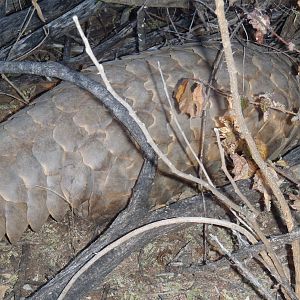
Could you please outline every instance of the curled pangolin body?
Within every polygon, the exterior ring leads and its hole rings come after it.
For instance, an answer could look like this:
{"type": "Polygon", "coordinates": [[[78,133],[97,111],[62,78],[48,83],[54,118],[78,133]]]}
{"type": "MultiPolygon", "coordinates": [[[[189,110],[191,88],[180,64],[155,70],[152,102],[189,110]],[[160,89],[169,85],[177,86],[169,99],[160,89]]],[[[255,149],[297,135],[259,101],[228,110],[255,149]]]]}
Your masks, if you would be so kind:
{"type": "MultiPolygon", "coordinates": [[[[11,241],[17,241],[28,226],[37,231],[46,221],[50,214],[55,220],[60,220],[71,206],[85,216],[101,219],[109,219],[125,206],[142,164],[142,157],[122,128],[100,104],[87,92],[69,83],[63,83],[37,99],[34,104],[24,109],[2,124],[0,130],[0,239],[6,234],[11,241]]],[[[194,78],[208,81],[216,50],[197,46],[185,46],[179,48],[165,49],[104,64],[107,76],[116,91],[129,102],[142,120],[158,145],[168,156],[178,169],[188,172],[194,172],[193,163],[187,156],[184,144],[178,141],[173,118],[169,112],[157,65],[159,60],[170,94],[181,78],[194,78]]],[[[292,75],[290,65],[280,57],[247,51],[245,61],[241,50],[237,49],[235,54],[241,93],[248,97],[265,93],[272,93],[272,98],[283,104],[290,110],[299,108],[299,92],[297,82],[292,75]]],[[[253,134],[268,146],[271,158],[275,158],[297,143],[300,135],[296,125],[288,121],[286,115],[280,112],[273,111],[265,124],[255,106],[248,106],[244,112],[247,123],[253,134]]],[[[227,107],[227,102],[222,94],[212,91],[208,104],[205,145],[205,164],[210,174],[216,175],[219,168],[219,156],[212,129],[218,116],[223,116],[227,107]]],[[[183,186],[174,179],[160,175],[156,180],[151,198],[157,203],[166,202],[171,196],[181,191],[183,186]]],[[[186,115],[176,115],[192,146],[198,151],[199,145],[201,123],[199,118],[188,119],[186,115]]],[[[219,90],[230,91],[226,67],[223,62],[217,74],[215,85],[219,90]]],[[[164,173],[169,171],[164,165],[159,164],[160,173],[164,173]]],[[[92,69],[85,71],[96,79],[92,69]]]]}

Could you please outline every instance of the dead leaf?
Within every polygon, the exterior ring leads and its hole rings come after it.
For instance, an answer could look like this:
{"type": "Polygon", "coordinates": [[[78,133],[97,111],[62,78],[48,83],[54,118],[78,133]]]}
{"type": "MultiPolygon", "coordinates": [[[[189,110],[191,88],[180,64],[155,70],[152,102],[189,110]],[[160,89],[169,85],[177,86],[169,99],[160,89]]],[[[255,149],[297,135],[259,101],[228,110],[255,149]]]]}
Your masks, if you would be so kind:
{"type": "Polygon", "coordinates": [[[5,294],[6,292],[10,287],[7,285],[0,285],[0,299],[4,299],[5,294]]]}
{"type": "Polygon", "coordinates": [[[238,139],[236,131],[235,132],[234,120],[233,116],[229,115],[230,116],[225,116],[219,117],[218,122],[218,128],[220,132],[220,135],[223,140],[222,139],[222,144],[226,153],[228,154],[232,154],[236,153],[237,150],[239,145],[238,139]]]}
{"type": "Polygon", "coordinates": [[[255,173],[257,169],[257,165],[253,162],[253,160],[235,153],[230,155],[231,158],[233,162],[234,168],[231,172],[235,175],[234,180],[236,181],[238,180],[251,178],[255,173]]]}
{"type": "Polygon", "coordinates": [[[243,157],[237,154],[238,153],[234,153],[230,155],[230,156],[233,162],[234,168],[232,171],[232,172],[234,175],[234,179],[235,181],[249,178],[248,176],[249,170],[249,166],[247,160],[243,157]]]}
{"type": "Polygon", "coordinates": [[[262,44],[264,41],[264,36],[267,32],[270,27],[270,19],[268,15],[264,14],[258,9],[254,9],[252,12],[247,15],[248,21],[249,19],[249,25],[250,23],[255,31],[255,32],[254,36],[257,43],[262,44]]]}
{"type": "Polygon", "coordinates": [[[186,79],[184,79],[180,81],[174,93],[174,98],[178,101],[176,102],[180,102],[180,100],[183,96],[186,91],[187,86],[188,82],[188,80],[186,79]]]}
{"type": "Polygon", "coordinates": [[[186,79],[182,79],[179,83],[173,95],[177,102],[179,110],[182,113],[189,115],[190,118],[196,117],[201,115],[205,105],[206,97],[204,90],[204,86],[200,83],[194,80],[186,79]]]}

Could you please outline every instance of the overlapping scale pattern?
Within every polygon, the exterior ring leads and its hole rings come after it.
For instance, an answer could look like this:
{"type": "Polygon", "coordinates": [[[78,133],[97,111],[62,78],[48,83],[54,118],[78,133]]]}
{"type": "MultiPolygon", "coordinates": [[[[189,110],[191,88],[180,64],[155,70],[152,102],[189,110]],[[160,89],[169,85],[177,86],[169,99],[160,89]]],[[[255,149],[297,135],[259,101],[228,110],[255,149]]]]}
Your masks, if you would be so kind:
{"type": "MultiPolygon", "coordinates": [[[[112,217],[125,206],[142,164],[142,157],[122,128],[99,103],[87,92],[69,83],[64,83],[40,97],[30,106],[14,115],[11,119],[1,124],[0,131],[0,239],[6,234],[12,242],[18,240],[27,227],[37,230],[44,224],[50,215],[57,220],[61,220],[70,207],[83,216],[104,220],[112,217]]],[[[207,81],[217,50],[195,46],[184,46],[178,48],[155,51],[104,64],[108,78],[116,91],[128,101],[143,121],[156,142],[178,168],[186,172],[195,172],[194,160],[187,156],[188,151],[178,133],[167,103],[157,64],[159,60],[170,95],[181,78],[193,78],[207,81]]],[[[260,53],[247,52],[244,60],[242,50],[236,48],[235,55],[241,92],[248,97],[265,93],[270,93],[290,110],[299,108],[299,91],[297,82],[291,74],[290,66],[281,58],[260,53]]],[[[257,109],[250,105],[244,112],[248,124],[254,136],[262,140],[268,146],[271,158],[275,158],[293,144],[298,143],[299,131],[295,124],[287,121],[286,115],[279,112],[273,112],[265,124],[257,109]]],[[[205,145],[205,163],[210,173],[216,178],[219,173],[219,156],[212,128],[217,118],[226,112],[227,102],[224,97],[213,90],[208,104],[205,145]]],[[[173,195],[183,190],[184,184],[168,176],[162,176],[169,170],[159,162],[160,175],[156,179],[152,194],[153,203],[164,203],[173,195]]],[[[198,151],[201,134],[201,122],[200,118],[190,119],[183,115],[176,115],[196,152],[198,151]]],[[[226,66],[223,62],[216,76],[215,87],[226,92],[230,90],[226,66]]],[[[86,73],[95,78],[94,69],[87,69],[86,73]]]]}

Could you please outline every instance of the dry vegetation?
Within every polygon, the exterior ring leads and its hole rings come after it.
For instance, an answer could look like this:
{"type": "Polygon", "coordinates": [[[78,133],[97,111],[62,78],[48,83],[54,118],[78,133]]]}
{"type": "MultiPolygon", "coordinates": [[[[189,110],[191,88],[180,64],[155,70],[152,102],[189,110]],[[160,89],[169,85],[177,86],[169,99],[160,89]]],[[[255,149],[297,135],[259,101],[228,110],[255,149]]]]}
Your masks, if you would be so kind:
{"type": "MultiPolygon", "coordinates": [[[[298,5],[289,1],[255,1],[230,1],[224,5],[223,1],[189,1],[156,1],[147,1],[147,7],[138,1],[116,1],[93,3],[77,1],[72,7],[63,6],[58,0],[55,5],[65,12],[71,10],[77,14],[85,33],[78,23],[76,28],[70,15],[58,14],[49,21],[50,10],[46,3],[33,1],[31,13],[22,20],[24,26],[17,35],[1,44],[1,70],[6,73],[16,65],[5,65],[4,60],[58,61],[79,70],[89,65],[91,57],[109,91],[129,112],[152,148],[148,155],[159,156],[176,176],[198,185],[200,199],[205,191],[206,203],[201,202],[196,209],[193,197],[147,211],[142,201],[146,201],[155,171],[147,157],[128,207],[110,224],[101,228],[70,213],[61,224],[50,220],[39,233],[28,232],[15,246],[1,240],[0,296],[6,299],[20,299],[26,295],[31,299],[142,299],[273,299],[300,299],[300,257],[298,219],[299,199],[298,180],[295,175],[281,177],[289,165],[298,165],[300,156],[296,149],[274,168],[266,159],[265,147],[252,138],[243,116],[243,102],[239,93],[231,44],[233,40],[241,42],[255,42],[265,49],[286,53],[297,70],[299,42],[298,34],[298,5]],[[231,111],[216,130],[219,148],[223,163],[223,169],[231,186],[216,188],[196,154],[200,167],[199,178],[177,170],[155,143],[144,125],[130,106],[114,91],[105,77],[105,71],[97,60],[103,61],[155,47],[180,44],[197,40],[210,41],[222,45],[229,73],[230,87],[227,97],[231,111]],[[37,43],[36,39],[42,31],[46,35],[37,43]],[[84,49],[89,49],[89,42],[94,50],[85,54],[84,49]],[[230,156],[231,168],[227,169],[226,162],[230,156]],[[253,180],[260,193],[252,189],[253,180]],[[185,223],[198,223],[203,225],[189,226],[185,223]],[[59,31],[61,24],[65,24],[64,29],[59,31]],[[202,212],[205,204],[207,213],[202,212]]],[[[4,77],[0,85],[0,115],[2,120],[54,85],[35,77],[29,79],[24,75],[16,77],[4,77]]],[[[205,115],[206,103],[211,91],[214,76],[206,86],[203,82],[183,82],[174,93],[181,112],[193,117],[205,115]],[[186,93],[191,86],[193,93],[186,93]]],[[[299,122],[299,112],[290,110],[266,95],[262,95],[254,104],[260,109],[265,122],[269,118],[272,110],[280,110],[292,122],[299,122]]],[[[6,6],[7,13],[21,19],[19,7],[6,6]]],[[[179,126],[178,133],[184,133],[179,126]]],[[[173,99],[169,99],[172,109],[173,99]]],[[[215,73],[219,70],[216,63],[215,73]]]]}

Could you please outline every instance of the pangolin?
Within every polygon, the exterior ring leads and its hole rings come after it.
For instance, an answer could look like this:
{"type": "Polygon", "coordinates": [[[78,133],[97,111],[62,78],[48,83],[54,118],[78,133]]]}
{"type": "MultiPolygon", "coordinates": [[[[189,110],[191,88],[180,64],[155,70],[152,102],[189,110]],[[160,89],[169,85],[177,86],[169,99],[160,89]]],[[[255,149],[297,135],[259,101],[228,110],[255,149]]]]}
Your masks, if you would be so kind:
{"type": "MultiPolygon", "coordinates": [[[[85,217],[102,220],[111,218],[126,205],[143,161],[141,154],[119,123],[113,119],[109,112],[88,92],[69,83],[64,82],[35,100],[33,104],[23,109],[1,124],[0,131],[0,239],[6,234],[10,241],[17,241],[28,226],[35,231],[40,229],[50,215],[57,220],[61,220],[70,207],[85,217]]],[[[193,44],[147,52],[103,64],[108,78],[113,87],[133,108],[139,117],[145,124],[156,143],[179,170],[191,173],[196,173],[195,163],[174,124],[174,116],[170,113],[158,68],[159,61],[170,95],[183,78],[208,82],[217,50],[213,48],[207,48],[193,44]]],[[[235,62],[238,70],[239,90],[244,99],[253,99],[262,95],[269,95],[277,103],[283,104],[286,110],[299,111],[299,90],[297,80],[292,74],[291,65],[284,57],[236,47],[234,51],[235,62]]],[[[263,119],[261,110],[253,105],[248,105],[244,110],[244,117],[254,137],[264,143],[268,149],[269,158],[274,159],[298,143],[300,134],[296,123],[292,122],[290,116],[279,111],[271,110],[267,120],[263,119]]],[[[228,92],[230,88],[226,64],[223,62],[218,69],[207,104],[204,146],[204,163],[211,177],[218,179],[220,166],[219,153],[212,128],[218,125],[218,119],[226,114],[228,106],[228,92]]],[[[173,195],[182,191],[184,184],[169,174],[169,169],[160,162],[158,166],[160,175],[156,178],[151,197],[154,203],[164,203],[173,195]]],[[[202,130],[200,117],[189,118],[186,114],[175,114],[190,143],[198,154],[202,130]]],[[[94,68],[83,71],[99,82],[100,80],[94,68]]]]}

